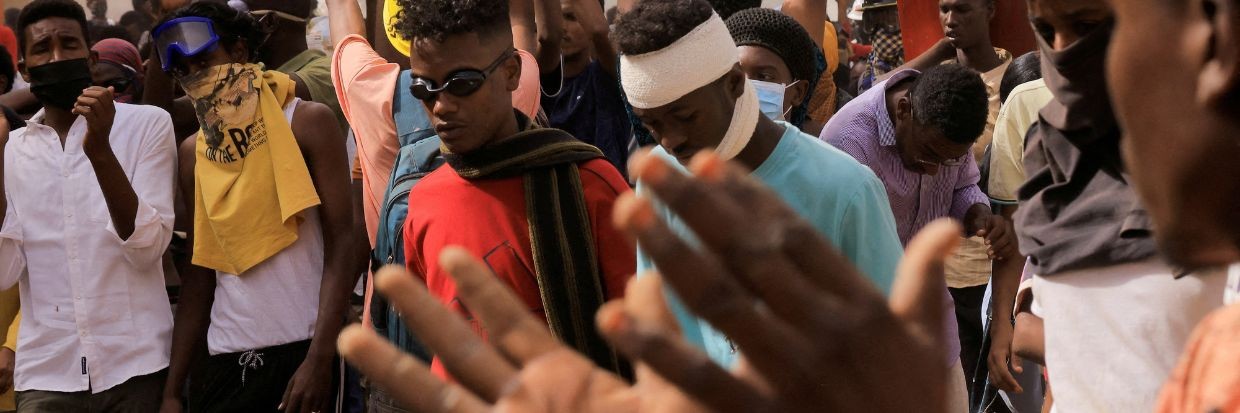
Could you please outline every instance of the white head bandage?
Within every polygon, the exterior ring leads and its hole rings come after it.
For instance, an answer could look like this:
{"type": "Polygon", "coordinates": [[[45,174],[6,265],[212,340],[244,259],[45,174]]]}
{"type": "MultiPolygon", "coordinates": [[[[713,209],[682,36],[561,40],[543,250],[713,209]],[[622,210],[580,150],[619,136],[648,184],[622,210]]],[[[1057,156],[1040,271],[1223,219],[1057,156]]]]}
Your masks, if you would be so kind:
{"type": "MultiPolygon", "coordinates": [[[[628,101],[634,108],[649,109],[667,105],[698,89],[717,81],[735,67],[739,61],[737,47],[724,21],[713,12],[710,18],[670,45],[660,50],[638,55],[621,55],[620,60],[620,72],[621,82],[628,101]]],[[[746,80],[744,93],[737,101],[729,128],[715,151],[724,159],[734,158],[748,143],[756,127],[760,113],[759,102],[752,86],[746,80]]]]}
{"type": "Polygon", "coordinates": [[[684,36],[662,49],[638,55],[622,55],[620,59],[621,82],[630,104],[636,108],[647,109],[666,105],[692,92],[717,80],[734,67],[739,62],[737,47],[726,25],[720,17],[712,12],[712,16],[684,36]]]}

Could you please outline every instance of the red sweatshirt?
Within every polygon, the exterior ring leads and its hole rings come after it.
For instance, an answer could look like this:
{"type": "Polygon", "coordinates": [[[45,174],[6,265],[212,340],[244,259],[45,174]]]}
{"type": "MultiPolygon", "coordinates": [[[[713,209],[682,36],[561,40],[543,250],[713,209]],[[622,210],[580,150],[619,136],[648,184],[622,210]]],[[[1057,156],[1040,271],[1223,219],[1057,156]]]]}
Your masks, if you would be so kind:
{"type": "MultiPolygon", "coordinates": [[[[412,189],[404,236],[408,270],[424,279],[431,294],[470,321],[474,330],[485,339],[481,323],[474,319],[457,296],[456,286],[451,277],[437,262],[440,252],[447,246],[458,246],[483,259],[500,279],[511,288],[526,305],[532,315],[545,322],[545,316],[535,275],[528,228],[523,176],[497,179],[465,180],[452,167],[445,165],[427,176],[412,189]]],[[[618,195],[630,189],[615,167],[603,158],[580,163],[579,170],[601,272],[605,298],[609,300],[623,296],[625,285],[635,270],[635,247],[612,225],[612,208],[618,195]]],[[[436,358],[431,369],[442,377],[448,377],[436,358]]]]}

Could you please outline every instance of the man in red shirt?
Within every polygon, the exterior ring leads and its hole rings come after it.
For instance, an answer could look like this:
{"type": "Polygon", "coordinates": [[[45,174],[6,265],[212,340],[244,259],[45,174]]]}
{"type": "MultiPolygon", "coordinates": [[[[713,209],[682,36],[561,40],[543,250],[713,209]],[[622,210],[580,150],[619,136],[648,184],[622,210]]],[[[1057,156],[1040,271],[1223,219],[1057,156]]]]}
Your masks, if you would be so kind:
{"type": "MultiPolygon", "coordinates": [[[[455,0],[399,0],[402,10],[395,27],[414,46],[410,57],[412,84],[410,92],[424,103],[441,141],[447,165],[426,176],[411,192],[404,238],[408,269],[425,280],[429,291],[446,305],[472,321],[469,311],[457,298],[457,285],[438,264],[440,251],[449,246],[460,246],[481,258],[560,339],[606,368],[618,369],[619,362],[595,331],[593,316],[603,301],[621,296],[627,280],[634,271],[634,245],[616,231],[610,222],[614,201],[620,193],[630,190],[625,180],[599,150],[560,130],[534,128],[528,118],[513,109],[510,95],[518,86],[521,67],[514,50],[506,0],[474,0],[465,8],[455,0]]],[[[436,360],[432,368],[442,376],[443,368],[436,360]]],[[[473,329],[482,335],[482,327],[474,320],[473,329]]]]}

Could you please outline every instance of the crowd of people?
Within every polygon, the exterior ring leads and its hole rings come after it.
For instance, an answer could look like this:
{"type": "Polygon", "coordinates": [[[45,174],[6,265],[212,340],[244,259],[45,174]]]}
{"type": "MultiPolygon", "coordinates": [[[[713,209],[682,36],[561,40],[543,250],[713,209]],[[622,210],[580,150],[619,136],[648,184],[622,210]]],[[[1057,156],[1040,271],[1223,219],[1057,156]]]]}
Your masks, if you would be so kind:
{"type": "Polygon", "coordinates": [[[834,20],[827,0],[785,0],[775,9],[754,0],[621,0],[609,9],[599,0],[306,0],[137,0],[118,22],[109,21],[105,0],[38,0],[6,12],[0,35],[0,375],[0,412],[703,412],[1240,412],[1240,256],[1240,19],[1238,0],[936,0],[943,38],[923,52],[906,56],[899,23],[904,1],[841,0],[834,20]],[[1022,55],[994,46],[991,30],[1030,30],[1035,40],[1022,55]],[[1028,27],[993,25],[1000,2],[1028,10],[1028,27]]]}

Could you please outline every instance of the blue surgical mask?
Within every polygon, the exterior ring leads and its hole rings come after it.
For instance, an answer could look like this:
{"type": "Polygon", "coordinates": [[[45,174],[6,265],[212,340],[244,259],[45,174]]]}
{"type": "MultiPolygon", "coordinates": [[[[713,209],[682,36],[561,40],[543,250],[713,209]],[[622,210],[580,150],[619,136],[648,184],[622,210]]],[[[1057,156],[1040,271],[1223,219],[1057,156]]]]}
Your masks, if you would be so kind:
{"type": "Polygon", "coordinates": [[[789,110],[784,110],[784,95],[787,88],[793,86],[751,79],[749,79],[755,90],[760,103],[760,108],[763,114],[772,120],[783,121],[789,110]]]}

